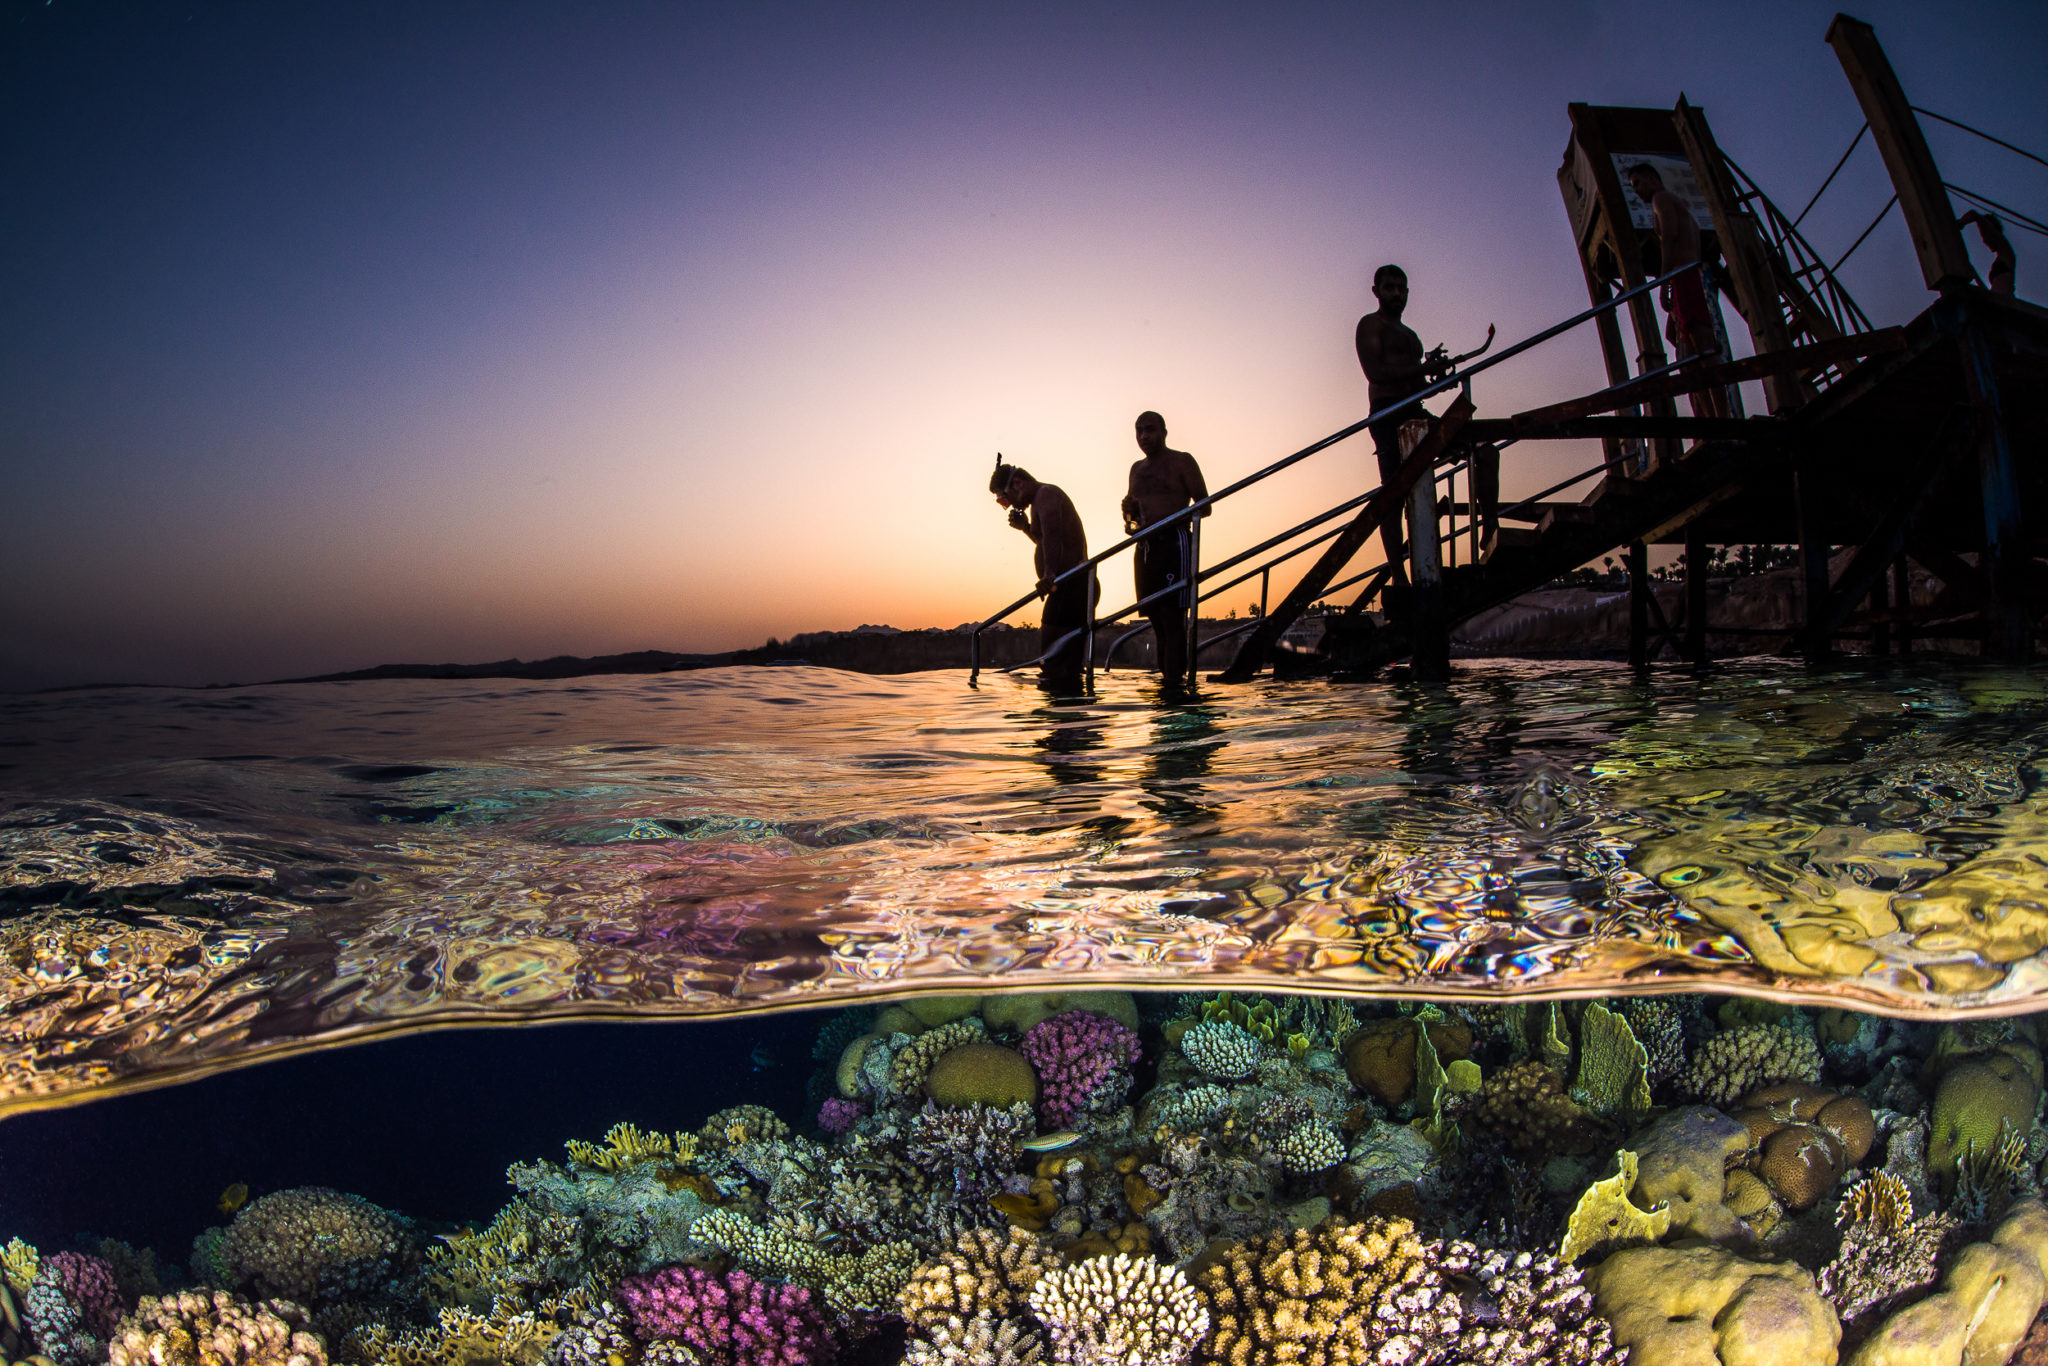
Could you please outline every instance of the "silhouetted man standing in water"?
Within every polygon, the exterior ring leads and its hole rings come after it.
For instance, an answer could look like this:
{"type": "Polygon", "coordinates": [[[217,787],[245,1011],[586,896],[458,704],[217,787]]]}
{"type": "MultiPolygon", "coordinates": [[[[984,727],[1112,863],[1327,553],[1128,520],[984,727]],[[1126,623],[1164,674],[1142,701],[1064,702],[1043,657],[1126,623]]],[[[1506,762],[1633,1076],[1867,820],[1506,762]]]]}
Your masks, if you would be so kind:
{"type": "MultiPolygon", "coordinates": [[[[1137,417],[1134,436],[1144,456],[1130,467],[1128,491],[1121,505],[1127,532],[1135,532],[1207,497],[1205,482],[1196,460],[1187,453],[1166,447],[1167,428],[1161,415],[1148,410],[1137,417]]],[[[1186,521],[1151,534],[1134,547],[1135,590],[1139,599],[1188,579],[1186,521]]],[[[1153,627],[1158,665],[1164,681],[1181,685],[1188,680],[1190,663],[1187,647],[1187,604],[1183,589],[1166,594],[1140,608],[1153,627]]],[[[1206,517],[1210,510],[1205,507],[1196,516],[1206,517]]]]}
{"type": "MultiPolygon", "coordinates": [[[[1063,635],[1089,627],[1091,570],[1053,586],[1058,575],[1084,562],[1088,556],[1083,526],[1069,497],[1059,487],[1039,482],[1020,467],[1004,464],[999,459],[989,485],[999,504],[1009,510],[1009,524],[1026,533],[1035,544],[1034,560],[1038,593],[1046,598],[1041,616],[1040,653],[1043,657],[1063,635]]],[[[1080,691],[1083,636],[1078,634],[1055,654],[1041,659],[1040,684],[1055,692],[1070,693],[1080,691]]]]}
{"type": "MultiPolygon", "coordinates": [[[[1371,410],[1376,412],[1425,388],[1442,370],[1439,354],[1426,355],[1419,336],[1401,322],[1409,296],[1408,279],[1400,266],[1383,264],[1374,274],[1372,292],[1380,307],[1358,321],[1355,340],[1357,356],[1369,383],[1368,396],[1371,410]]],[[[1402,463],[1398,433],[1403,422],[1432,416],[1419,403],[1371,424],[1382,485],[1394,481],[1402,463]]],[[[1400,512],[1396,512],[1381,523],[1381,539],[1387,562],[1391,567],[1391,584],[1405,590],[1408,583],[1400,512]]]]}

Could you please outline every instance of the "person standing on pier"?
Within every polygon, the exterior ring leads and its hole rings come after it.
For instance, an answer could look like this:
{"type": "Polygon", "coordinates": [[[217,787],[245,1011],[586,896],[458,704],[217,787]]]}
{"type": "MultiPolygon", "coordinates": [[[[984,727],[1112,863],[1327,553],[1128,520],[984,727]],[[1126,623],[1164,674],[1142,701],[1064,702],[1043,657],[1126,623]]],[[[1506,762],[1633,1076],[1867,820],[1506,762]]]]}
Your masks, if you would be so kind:
{"type": "MultiPolygon", "coordinates": [[[[1358,321],[1355,336],[1356,355],[1368,381],[1368,400],[1374,413],[1417,393],[1442,372],[1442,349],[1426,354],[1419,336],[1401,322],[1409,296],[1408,278],[1400,266],[1389,264],[1376,269],[1371,290],[1380,307],[1358,321]]],[[[1407,421],[1432,417],[1419,403],[1374,422],[1371,427],[1382,484],[1395,480],[1403,462],[1399,439],[1400,427],[1407,421]]],[[[1390,588],[1408,588],[1401,521],[1398,513],[1381,522],[1381,540],[1391,576],[1390,588]]]]}
{"type": "MultiPolygon", "coordinates": [[[[1135,438],[1143,456],[1131,466],[1122,510],[1126,532],[1137,531],[1209,496],[1197,461],[1188,453],[1166,447],[1167,425],[1160,414],[1149,410],[1136,417],[1135,438]]],[[[1140,599],[1188,580],[1189,523],[1183,522],[1147,535],[1134,549],[1136,595],[1140,599]]],[[[1153,627],[1158,667],[1164,680],[1175,685],[1188,679],[1187,614],[1190,604],[1185,589],[1178,589],[1143,605],[1141,611],[1153,627]]],[[[1196,516],[1208,517],[1210,509],[1204,506],[1196,516]]]]}
{"type": "Polygon", "coordinates": [[[1003,463],[999,455],[989,486],[1000,506],[1008,510],[1010,525],[1024,532],[1033,541],[1038,593],[1045,598],[1040,627],[1041,685],[1057,693],[1080,692],[1082,681],[1083,634],[1090,626],[1092,570],[1054,584],[1061,574],[1088,559],[1084,528],[1071,500],[1060,487],[1040,482],[1020,467],[1003,463]],[[1054,652],[1054,645],[1072,632],[1074,637],[1054,652]]]}
{"type": "Polygon", "coordinates": [[[2009,298],[2015,297],[2016,277],[2016,252],[1997,215],[1977,210],[1970,210],[1957,219],[1958,228],[1975,224],[1981,241],[1993,257],[1984,275],[1985,283],[1991,293],[2009,298]]]}
{"type": "MultiPolygon", "coordinates": [[[[1656,166],[1644,162],[1629,168],[1628,179],[1636,195],[1651,209],[1659,250],[1659,275],[1701,261],[1701,233],[1683,201],[1667,188],[1656,166]]],[[[1709,365],[1719,356],[1719,340],[1709,307],[1701,269],[1694,269],[1660,287],[1661,301],[1667,316],[1667,334],[1680,361],[1696,356],[1709,365]]],[[[1696,417],[1729,417],[1724,394],[1717,385],[1690,395],[1689,402],[1696,417]]]]}

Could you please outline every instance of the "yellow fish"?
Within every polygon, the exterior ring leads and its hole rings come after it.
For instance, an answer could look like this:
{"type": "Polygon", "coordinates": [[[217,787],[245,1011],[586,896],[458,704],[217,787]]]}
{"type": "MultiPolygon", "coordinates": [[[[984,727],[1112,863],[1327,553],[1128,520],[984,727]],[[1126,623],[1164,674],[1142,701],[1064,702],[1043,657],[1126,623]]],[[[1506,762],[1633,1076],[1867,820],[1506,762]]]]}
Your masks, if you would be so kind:
{"type": "Polygon", "coordinates": [[[217,1202],[217,1209],[224,1215],[232,1215],[247,1202],[250,1192],[246,1183],[238,1182],[230,1185],[222,1192],[217,1202]]]}

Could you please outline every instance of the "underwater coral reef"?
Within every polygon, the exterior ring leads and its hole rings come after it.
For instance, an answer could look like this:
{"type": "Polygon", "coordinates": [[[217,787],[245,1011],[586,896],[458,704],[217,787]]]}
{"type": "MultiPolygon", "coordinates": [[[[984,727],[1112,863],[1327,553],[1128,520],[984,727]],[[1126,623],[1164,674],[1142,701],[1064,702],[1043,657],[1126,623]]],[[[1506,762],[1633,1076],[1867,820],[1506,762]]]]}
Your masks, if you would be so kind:
{"type": "Polygon", "coordinates": [[[2048,1359],[2048,1205],[2043,1204],[2042,1045],[2036,1016],[1941,1024],[1698,994],[1584,1003],[1404,1004],[1309,997],[1072,992],[924,998],[836,1013],[819,1030],[810,1111],[799,1116],[741,1103],[676,1133],[619,1125],[509,1168],[510,1200],[487,1221],[434,1229],[347,1192],[304,1186],[223,1200],[223,1221],[169,1258],[110,1239],[41,1249],[15,1238],[0,1252],[0,1365],[67,1366],[1006,1366],[1703,1366],[1973,1366],[2048,1359]]]}

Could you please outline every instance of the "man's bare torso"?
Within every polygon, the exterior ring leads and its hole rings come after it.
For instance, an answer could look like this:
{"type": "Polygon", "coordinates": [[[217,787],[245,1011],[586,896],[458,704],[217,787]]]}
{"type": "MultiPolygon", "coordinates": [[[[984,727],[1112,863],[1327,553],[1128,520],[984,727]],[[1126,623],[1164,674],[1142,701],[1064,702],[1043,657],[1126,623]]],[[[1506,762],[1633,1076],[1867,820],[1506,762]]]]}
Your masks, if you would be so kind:
{"type": "Polygon", "coordinates": [[[1129,472],[1128,501],[1135,506],[1138,527],[1147,526],[1207,496],[1204,479],[1195,458],[1185,452],[1169,449],[1155,456],[1146,456],[1133,463],[1129,472]]]}
{"type": "Polygon", "coordinates": [[[1420,337],[1404,324],[1377,311],[1360,318],[1356,334],[1357,355],[1369,381],[1369,400],[1375,409],[1416,392],[1425,385],[1420,369],[1425,353],[1420,337]]]}

